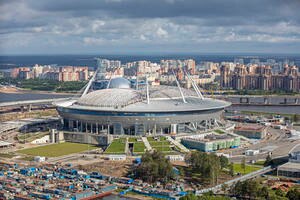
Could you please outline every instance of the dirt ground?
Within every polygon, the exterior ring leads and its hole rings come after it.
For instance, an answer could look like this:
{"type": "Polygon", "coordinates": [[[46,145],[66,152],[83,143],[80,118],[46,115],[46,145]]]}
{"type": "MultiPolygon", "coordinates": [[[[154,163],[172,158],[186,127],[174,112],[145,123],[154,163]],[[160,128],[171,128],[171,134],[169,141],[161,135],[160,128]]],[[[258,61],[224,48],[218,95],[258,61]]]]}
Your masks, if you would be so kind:
{"type": "Polygon", "coordinates": [[[8,86],[4,86],[0,87],[0,92],[3,93],[18,93],[21,91],[17,88],[8,86]]]}
{"type": "Polygon", "coordinates": [[[81,165],[80,168],[86,171],[92,172],[95,171],[99,172],[105,175],[108,175],[118,177],[123,177],[127,174],[129,169],[132,164],[132,161],[128,160],[124,161],[113,161],[103,160],[103,161],[92,164],[86,165],[81,165]]]}

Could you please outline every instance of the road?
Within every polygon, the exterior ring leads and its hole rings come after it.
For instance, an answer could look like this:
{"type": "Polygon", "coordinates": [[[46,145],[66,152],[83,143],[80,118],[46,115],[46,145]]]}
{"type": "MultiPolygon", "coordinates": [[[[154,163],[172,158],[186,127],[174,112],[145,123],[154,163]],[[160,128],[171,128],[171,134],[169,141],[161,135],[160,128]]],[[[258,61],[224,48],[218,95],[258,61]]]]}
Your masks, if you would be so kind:
{"type": "Polygon", "coordinates": [[[0,103],[0,107],[14,106],[21,105],[36,104],[40,104],[51,103],[55,101],[64,100],[69,98],[56,98],[54,99],[43,99],[35,100],[19,101],[13,101],[0,103]]]}
{"type": "Polygon", "coordinates": [[[287,156],[289,154],[290,150],[297,146],[294,150],[299,149],[300,151],[300,140],[296,140],[290,139],[288,135],[286,134],[284,130],[273,129],[273,128],[268,127],[267,132],[271,134],[264,139],[254,144],[251,144],[241,148],[225,150],[224,153],[231,155],[230,161],[235,162],[240,162],[244,156],[244,152],[249,149],[254,150],[260,150],[260,154],[253,156],[246,156],[246,161],[265,159],[269,152],[272,152],[272,157],[274,158],[287,156]]]}

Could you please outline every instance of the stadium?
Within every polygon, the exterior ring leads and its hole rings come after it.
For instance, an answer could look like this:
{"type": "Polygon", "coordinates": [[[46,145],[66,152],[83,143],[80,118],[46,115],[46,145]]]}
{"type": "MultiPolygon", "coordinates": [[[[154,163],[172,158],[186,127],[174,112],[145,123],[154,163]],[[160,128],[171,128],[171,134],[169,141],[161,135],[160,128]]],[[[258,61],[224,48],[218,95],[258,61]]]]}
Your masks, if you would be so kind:
{"type": "Polygon", "coordinates": [[[182,88],[176,79],[176,86],[166,86],[162,85],[154,86],[150,85],[147,80],[142,84],[137,81],[133,83],[126,79],[121,77],[113,78],[103,81],[104,89],[93,90],[93,85],[98,84],[96,78],[103,79],[104,69],[100,66],[94,76],[87,85],[82,95],[78,98],[73,98],[55,103],[57,110],[63,121],[64,130],[72,132],[90,133],[94,134],[131,135],[137,136],[150,135],[173,134],[196,132],[199,130],[207,129],[211,126],[218,125],[218,121],[225,107],[230,106],[229,102],[203,97],[197,85],[193,82],[193,90],[182,88]]]}

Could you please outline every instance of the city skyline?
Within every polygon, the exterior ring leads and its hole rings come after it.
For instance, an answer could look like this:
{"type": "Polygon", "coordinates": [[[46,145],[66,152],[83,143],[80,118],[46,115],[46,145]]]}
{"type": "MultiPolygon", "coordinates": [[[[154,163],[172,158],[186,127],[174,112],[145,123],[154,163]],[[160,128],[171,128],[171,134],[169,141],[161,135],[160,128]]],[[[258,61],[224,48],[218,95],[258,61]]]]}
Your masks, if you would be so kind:
{"type": "Polygon", "coordinates": [[[86,2],[66,0],[54,3],[50,1],[2,1],[0,10],[2,14],[0,21],[0,54],[103,54],[115,54],[186,53],[272,53],[276,54],[289,53],[297,54],[300,49],[300,16],[296,9],[300,6],[299,1],[243,1],[183,1],[179,0],[147,1],[116,0],[112,1],[92,1],[86,2]]]}

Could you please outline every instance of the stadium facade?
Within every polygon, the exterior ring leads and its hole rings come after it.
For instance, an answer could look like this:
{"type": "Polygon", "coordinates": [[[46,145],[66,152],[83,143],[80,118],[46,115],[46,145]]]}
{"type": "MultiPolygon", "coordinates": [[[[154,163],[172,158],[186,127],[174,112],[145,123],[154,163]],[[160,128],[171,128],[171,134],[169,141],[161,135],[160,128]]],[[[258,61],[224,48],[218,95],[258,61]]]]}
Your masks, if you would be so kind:
{"type": "MultiPolygon", "coordinates": [[[[87,85],[81,97],[76,99],[73,98],[65,101],[56,102],[57,110],[59,114],[63,119],[64,129],[73,132],[100,134],[127,135],[144,135],[173,134],[191,132],[195,132],[200,129],[204,129],[211,125],[216,124],[224,108],[231,104],[224,101],[208,98],[204,98],[195,83],[192,82],[194,90],[190,90],[181,88],[179,83],[176,79],[176,86],[151,86],[146,79],[142,85],[137,81],[133,84],[125,78],[112,78],[105,80],[104,76],[105,70],[101,65],[101,59],[100,64],[94,76],[87,85]]],[[[188,73],[185,74],[192,80],[188,73]]]]}

